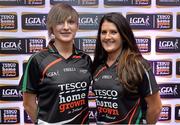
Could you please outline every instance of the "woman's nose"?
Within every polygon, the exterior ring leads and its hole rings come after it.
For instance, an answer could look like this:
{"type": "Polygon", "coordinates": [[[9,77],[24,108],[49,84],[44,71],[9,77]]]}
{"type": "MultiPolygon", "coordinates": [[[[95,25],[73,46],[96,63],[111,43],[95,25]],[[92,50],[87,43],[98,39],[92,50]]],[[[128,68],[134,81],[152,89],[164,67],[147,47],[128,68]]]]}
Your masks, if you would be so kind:
{"type": "Polygon", "coordinates": [[[108,32],[105,36],[105,39],[110,39],[111,37],[109,33],[108,32]]]}
{"type": "Polygon", "coordinates": [[[69,24],[66,22],[64,22],[63,29],[69,29],[69,24]]]}

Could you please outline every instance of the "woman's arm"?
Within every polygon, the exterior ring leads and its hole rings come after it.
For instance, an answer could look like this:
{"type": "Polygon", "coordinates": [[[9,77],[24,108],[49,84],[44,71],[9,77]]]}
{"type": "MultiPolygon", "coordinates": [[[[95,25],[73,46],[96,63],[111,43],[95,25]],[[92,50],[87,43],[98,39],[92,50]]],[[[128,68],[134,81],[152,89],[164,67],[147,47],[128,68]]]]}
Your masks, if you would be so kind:
{"type": "Polygon", "coordinates": [[[159,92],[156,93],[152,95],[150,95],[146,97],[145,96],[145,100],[147,104],[147,108],[146,119],[148,124],[155,124],[157,122],[161,111],[162,105],[160,97],[159,92]]]}
{"type": "Polygon", "coordinates": [[[33,123],[38,122],[36,121],[37,113],[37,107],[36,98],[36,94],[28,93],[24,92],[26,93],[23,93],[23,105],[25,109],[25,110],[30,117],[33,123]]]}

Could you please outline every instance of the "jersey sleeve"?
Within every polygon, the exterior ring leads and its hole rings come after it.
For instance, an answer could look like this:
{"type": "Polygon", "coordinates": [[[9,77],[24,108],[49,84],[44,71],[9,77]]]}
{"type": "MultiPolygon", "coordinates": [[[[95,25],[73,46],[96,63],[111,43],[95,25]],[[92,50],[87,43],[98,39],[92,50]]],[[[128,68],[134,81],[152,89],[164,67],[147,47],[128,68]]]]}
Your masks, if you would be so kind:
{"type": "Polygon", "coordinates": [[[36,60],[35,56],[32,56],[28,61],[25,72],[23,74],[20,81],[19,85],[22,92],[37,93],[38,89],[38,84],[40,80],[39,65],[36,60]]]}
{"type": "Polygon", "coordinates": [[[142,83],[139,85],[139,91],[142,97],[145,97],[149,95],[153,95],[155,93],[159,91],[159,87],[157,83],[154,75],[152,71],[152,68],[148,69],[149,70],[145,69],[145,73],[144,74],[142,83]]]}

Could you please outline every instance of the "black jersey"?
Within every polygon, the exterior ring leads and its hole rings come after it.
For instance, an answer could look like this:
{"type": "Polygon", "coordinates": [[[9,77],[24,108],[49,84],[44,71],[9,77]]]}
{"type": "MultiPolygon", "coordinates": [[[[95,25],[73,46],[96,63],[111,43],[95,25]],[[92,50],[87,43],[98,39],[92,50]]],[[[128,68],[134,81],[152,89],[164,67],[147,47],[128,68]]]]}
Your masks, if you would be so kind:
{"type": "Polygon", "coordinates": [[[59,54],[57,50],[53,44],[53,41],[51,41],[46,50],[42,51],[31,56],[29,60],[24,74],[21,79],[20,85],[23,92],[33,93],[37,94],[38,106],[38,115],[37,113],[38,124],[43,123],[43,124],[47,123],[47,124],[51,123],[62,124],[83,124],[88,122],[88,98],[87,100],[89,86],[92,79],[90,71],[92,62],[90,57],[81,51],[74,48],[73,54],[67,59],[65,59],[59,54]]]}
{"type": "Polygon", "coordinates": [[[97,115],[97,121],[98,123],[117,124],[139,124],[144,118],[144,117],[146,110],[146,104],[144,98],[145,97],[152,94],[157,92],[158,90],[159,89],[154,76],[151,70],[152,69],[147,70],[143,78],[143,83],[139,84],[137,93],[132,93],[127,91],[120,82],[118,77],[117,74],[117,63],[114,63],[112,66],[108,67],[108,66],[104,64],[99,66],[94,76],[93,91],[96,97],[97,115]]]}

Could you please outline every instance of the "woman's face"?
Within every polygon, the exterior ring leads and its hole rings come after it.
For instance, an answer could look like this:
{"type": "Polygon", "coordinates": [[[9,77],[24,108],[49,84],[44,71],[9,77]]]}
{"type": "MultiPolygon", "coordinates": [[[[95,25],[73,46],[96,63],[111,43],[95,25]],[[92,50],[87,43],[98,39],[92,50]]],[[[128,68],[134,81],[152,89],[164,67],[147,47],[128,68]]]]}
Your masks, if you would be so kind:
{"type": "Polygon", "coordinates": [[[122,46],[122,39],[120,34],[115,24],[107,21],[104,21],[101,27],[101,31],[100,36],[101,42],[104,49],[108,54],[119,54],[121,50],[122,46]]]}
{"type": "Polygon", "coordinates": [[[55,39],[61,42],[68,42],[66,43],[70,42],[73,42],[75,36],[78,29],[78,22],[71,19],[71,17],[68,17],[64,22],[60,22],[55,26],[53,28],[53,33],[55,37],[55,39]]]}

